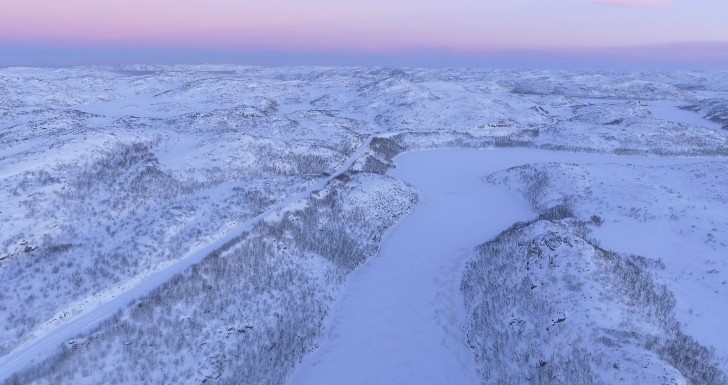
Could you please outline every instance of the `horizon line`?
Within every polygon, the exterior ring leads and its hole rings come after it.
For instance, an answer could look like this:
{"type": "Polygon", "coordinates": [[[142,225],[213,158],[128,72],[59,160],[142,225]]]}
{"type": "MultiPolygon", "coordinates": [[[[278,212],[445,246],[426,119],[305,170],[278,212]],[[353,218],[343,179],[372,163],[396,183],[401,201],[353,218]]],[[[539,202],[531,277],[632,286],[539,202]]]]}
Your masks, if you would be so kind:
{"type": "Polygon", "coordinates": [[[117,66],[124,65],[201,65],[302,66],[366,67],[381,66],[420,67],[425,68],[469,67],[530,68],[579,67],[627,69],[632,68],[637,69],[654,68],[658,70],[667,69],[728,70],[728,42],[718,41],[678,42],[635,46],[591,47],[568,48],[496,49],[476,51],[467,51],[449,48],[407,49],[389,51],[345,50],[288,50],[272,48],[170,47],[109,46],[93,45],[61,46],[53,44],[0,44],[0,68],[19,67],[117,66]]]}

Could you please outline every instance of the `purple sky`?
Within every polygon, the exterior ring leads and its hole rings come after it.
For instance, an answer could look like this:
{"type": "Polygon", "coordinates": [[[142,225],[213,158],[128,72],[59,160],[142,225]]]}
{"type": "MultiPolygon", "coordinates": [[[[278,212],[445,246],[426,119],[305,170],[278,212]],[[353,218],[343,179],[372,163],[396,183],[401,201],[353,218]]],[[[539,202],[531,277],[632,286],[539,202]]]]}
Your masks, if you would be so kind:
{"type": "Polygon", "coordinates": [[[56,65],[79,64],[224,62],[262,64],[357,64],[454,65],[503,64],[562,66],[572,65],[719,68],[728,69],[728,0],[369,0],[365,1],[313,0],[4,0],[0,17],[0,65],[56,65]]]}

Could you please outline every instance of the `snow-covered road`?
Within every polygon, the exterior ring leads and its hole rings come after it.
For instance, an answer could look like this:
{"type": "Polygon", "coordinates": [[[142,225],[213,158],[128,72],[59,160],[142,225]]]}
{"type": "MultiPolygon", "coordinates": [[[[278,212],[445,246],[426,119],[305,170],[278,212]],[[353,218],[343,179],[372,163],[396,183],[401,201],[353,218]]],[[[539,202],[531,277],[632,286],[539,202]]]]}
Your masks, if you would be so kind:
{"type": "Polygon", "coordinates": [[[374,136],[369,136],[355,152],[334,173],[311,184],[305,191],[295,194],[276,204],[254,218],[246,220],[230,230],[223,236],[205,245],[200,245],[172,264],[136,279],[115,295],[99,299],[83,311],[73,317],[69,317],[60,322],[36,331],[34,338],[0,359],[0,382],[4,381],[20,370],[41,361],[56,352],[60,346],[72,338],[92,329],[135,300],[143,297],[189,267],[200,262],[203,258],[250,229],[261,220],[325,187],[332,179],[347,171],[357,159],[369,150],[369,145],[374,136]]]}
{"type": "Polygon", "coordinates": [[[421,201],[417,208],[394,227],[382,243],[379,255],[373,258],[352,274],[334,306],[326,325],[325,336],[318,349],[307,356],[289,378],[288,385],[365,384],[438,384],[478,384],[475,364],[462,327],[465,318],[459,286],[465,262],[475,246],[493,237],[516,221],[528,219],[534,215],[526,202],[518,196],[482,181],[482,177],[496,171],[527,163],[550,161],[583,163],[604,162],[647,164],[660,164],[695,161],[688,158],[644,158],[568,153],[521,149],[495,150],[472,150],[453,149],[412,152],[399,156],[393,175],[410,183],[419,189],[421,201]]]}

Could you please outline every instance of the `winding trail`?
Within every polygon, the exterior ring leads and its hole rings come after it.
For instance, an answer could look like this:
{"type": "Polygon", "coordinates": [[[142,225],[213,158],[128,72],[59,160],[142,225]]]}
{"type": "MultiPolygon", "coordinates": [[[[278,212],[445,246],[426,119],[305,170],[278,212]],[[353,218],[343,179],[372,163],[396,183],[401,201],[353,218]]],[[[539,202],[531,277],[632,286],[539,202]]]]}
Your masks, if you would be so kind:
{"type": "Polygon", "coordinates": [[[421,201],[413,212],[396,225],[383,241],[379,254],[368,261],[351,275],[333,307],[325,326],[324,337],[317,350],[309,354],[289,377],[287,385],[367,384],[462,385],[478,383],[476,367],[462,326],[465,319],[463,301],[459,288],[465,264],[475,246],[493,237],[516,221],[529,219],[534,215],[528,205],[520,196],[483,182],[482,178],[493,172],[528,163],[544,162],[664,164],[695,161],[695,158],[656,158],[557,152],[523,149],[479,150],[450,149],[412,152],[401,155],[396,159],[397,168],[390,174],[412,184],[419,189],[421,201]]]}

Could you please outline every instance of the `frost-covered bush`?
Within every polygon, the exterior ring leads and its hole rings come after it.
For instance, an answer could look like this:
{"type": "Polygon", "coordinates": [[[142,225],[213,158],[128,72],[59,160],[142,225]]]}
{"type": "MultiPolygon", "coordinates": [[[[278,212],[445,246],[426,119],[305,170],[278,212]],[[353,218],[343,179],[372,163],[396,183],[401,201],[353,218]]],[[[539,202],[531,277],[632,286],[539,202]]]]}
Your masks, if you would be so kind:
{"type": "Polygon", "coordinates": [[[604,219],[600,216],[596,214],[595,214],[590,217],[591,223],[597,226],[601,226],[604,222],[604,219]]]}

